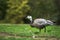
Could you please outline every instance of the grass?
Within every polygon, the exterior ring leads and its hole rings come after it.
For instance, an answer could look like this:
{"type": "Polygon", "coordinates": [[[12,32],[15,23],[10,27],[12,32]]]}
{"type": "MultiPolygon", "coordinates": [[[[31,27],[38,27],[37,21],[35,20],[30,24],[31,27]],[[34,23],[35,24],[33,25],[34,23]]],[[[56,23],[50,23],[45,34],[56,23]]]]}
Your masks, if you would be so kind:
{"type": "Polygon", "coordinates": [[[29,36],[29,35],[32,35],[32,33],[38,31],[38,29],[35,28],[31,28],[29,25],[0,25],[0,32],[6,32],[11,34],[17,34],[17,35],[22,34],[20,36],[22,35],[22,36],[26,36],[26,35],[29,36]],[[28,34],[28,35],[27,35],[28,34]]]}
{"type": "MultiPolygon", "coordinates": [[[[26,24],[11,24],[9,25],[0,25],[0,32],[3,32],[11,34],[16,34],[18,36],[32,36],[35,32],[39,32],[39,29],[35,28],[31,28],[30,25],[26,24]]],[[[48,32],[44,32],[44,29],[42,29],[40,33],[34,35],[43,36],[53,36],[60,37],[60,26],[49,26],[45,28],[48,29],[46,31],[48,32]]],[[[32,38],[19,38],[17,39],[13,37],[8,38],[2,37],[0,37],[0,40],[14,40],[12,39],[17,40],[32,40],[32,38]]]]}

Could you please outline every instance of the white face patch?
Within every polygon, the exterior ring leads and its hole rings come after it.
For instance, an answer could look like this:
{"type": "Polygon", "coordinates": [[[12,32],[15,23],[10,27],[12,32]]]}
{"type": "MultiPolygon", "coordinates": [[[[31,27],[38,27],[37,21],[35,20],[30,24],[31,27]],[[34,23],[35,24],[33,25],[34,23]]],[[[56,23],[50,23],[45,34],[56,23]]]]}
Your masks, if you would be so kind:
{"type": "Polygon", "coordinates": [[[28,19],[31,19],[33,17],[31,16],[27,16],[28,19]]]}
{"type": "Polygon", "coordinates": [[[27,16],[27,17],[31,22],[32,20],[32,16],[27,16]]]}

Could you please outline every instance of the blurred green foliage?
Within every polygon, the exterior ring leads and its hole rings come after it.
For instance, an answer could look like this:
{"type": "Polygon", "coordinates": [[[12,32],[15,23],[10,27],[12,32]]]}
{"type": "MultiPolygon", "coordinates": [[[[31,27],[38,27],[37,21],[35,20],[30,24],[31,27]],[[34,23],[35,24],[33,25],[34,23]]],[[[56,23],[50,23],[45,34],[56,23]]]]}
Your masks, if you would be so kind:
{"type": "Polygon", "coordinates": [[[4,20],[6,13],[7,8],[8,10],[7,1],[8,0],[0,0],[0,20],[4,20]]]}
{"type": "MultiPolygon", "coordinates": [[[[58,5],[60,1],[58,3],[58,0],[0,0],[0,23],[16,23],[14,24],[20,23],[24,23],[23,18],[25,18],[25,16],[30,15],[34,16],[33,17],[33,19],[38,18],[42,18],[49,19],[53,21],[60,20],[59,19],[58,15],[60,14],[59,11],[60,10],[59,5],[58,5]]],[[[56,21],[58,22],[60,21],[56,21]]]]}
{"type": "Polygon", "coordinates": [[[1,5],[0,5],[0,18],[1,20],[0,20],[0,23],[23,23],[23,20],[22,20],[26,16],[26,14],[30,9],[29,5],[26,4],[28,3],[28,0],[0,0],[0,3],[1,5]],[[3,17],[5,17],[3,18],[3,17]],[[2,20],[3,19],[3,20],[2,20]]]}
{"type": "Polygon", "coordinates": [[[58,12],[57,15],[58,13],[56,23],[58,25],[60,25],[60,0],[55,0],[55,4],[58,10],[57,10],[58,12]]]}
{"type": "Polygon", "coordinates": [[[8,8],[7,12],[6,21],[8,21],[8,23],[23,23],[22,18],[23,20],[23,18],[26,14],[29,9],[30,11],[30,7],[27,5],[28,1],[29,0],[9,0],[8,3],[9,10],[8,8]]]}
{"type": "Polygon", "coordinates": [[[48,19],[56,19],[57,13],[57,8],[54,2],[54,0],[30,0],[29,3],[29,4],[31,7],[31,15],[35,18],[39,18],[37,17],[48,19]],[[35,16],[35,14],[36,14],[36,15],[35,16]]]}

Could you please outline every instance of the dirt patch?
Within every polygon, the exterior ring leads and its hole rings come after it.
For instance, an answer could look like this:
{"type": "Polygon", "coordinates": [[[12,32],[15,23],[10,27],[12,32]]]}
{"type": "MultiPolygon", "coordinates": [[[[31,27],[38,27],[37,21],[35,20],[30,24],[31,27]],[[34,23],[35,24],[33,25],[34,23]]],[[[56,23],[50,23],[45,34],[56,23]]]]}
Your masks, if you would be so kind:
{"type": "Polygon", "coordinates": [[[11,34],[6,32],[0,32],[0,36],[15,36],[15,34],[11,34]]]}

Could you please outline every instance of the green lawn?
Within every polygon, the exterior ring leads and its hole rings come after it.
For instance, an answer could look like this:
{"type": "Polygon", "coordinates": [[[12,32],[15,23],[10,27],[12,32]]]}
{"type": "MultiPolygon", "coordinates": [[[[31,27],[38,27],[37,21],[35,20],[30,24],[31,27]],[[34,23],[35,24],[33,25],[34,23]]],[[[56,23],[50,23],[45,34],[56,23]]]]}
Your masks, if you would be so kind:
{"type": "MultiPolygon", "coordinates": [[[[60,27],[58,26],[48,26],[46,27],[47,31],[46,29],[47,32],[44,32],[44,29],[41,30],[41,32],[38,31],[40,30],[36,28],[31,28],[30,25],[26,24],[11,24],[9,25],[0,25],[0,34],[1,32],[4,33],[2,32],[12,34],[14,35],[15,34],[18,36],[32,36],[34,34],[34,36],[35,35],[42,36],[53,36],[60,37],[60,27]],[[37,34],[35,34],[33,33],[38,32],[40,33],[37,34]]],[[[17,38],[19,39],[12,37],[13,38],[9,37],[7,38],[0,36],[0,40],[14,40],[12,39],[17,40],[34,40],[31,38],[17,38]]]]}

